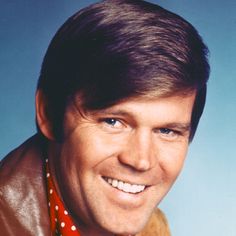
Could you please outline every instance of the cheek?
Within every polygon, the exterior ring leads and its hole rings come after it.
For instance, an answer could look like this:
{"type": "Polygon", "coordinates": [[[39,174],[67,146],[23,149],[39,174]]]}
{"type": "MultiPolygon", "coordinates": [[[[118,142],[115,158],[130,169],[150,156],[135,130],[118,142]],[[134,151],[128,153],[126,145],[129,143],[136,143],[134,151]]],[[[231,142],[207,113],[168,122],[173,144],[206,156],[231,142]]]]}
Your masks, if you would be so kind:
{"type": "Polygon", "coordinates": [[[81,168],[81,169],[85,168],[91,168],[95,167],[104,160],[111,157],[115,156],[125,145],[125,141],[124,137],[119,136],[115,136],[104,134],[100,132],[91,132],[87,129],[85,133],[83,129],[76,131],[67,138],[67,142],[64,146],[65,156],[70,156],[69,159],[71,160],[73,159],[81,168]]]}
{"type": "Polygon", "coordinates": [[[177,146],[167,147],[160,150],[159,161],[160,168],[161,168],[163,172],[163,176],[164,180],[169,181],[174,181],[179,174],[183,166],[184,162],[187,152],[188,146],[186,145],[179,145],[181,146],[175,145],[177,146]]]}

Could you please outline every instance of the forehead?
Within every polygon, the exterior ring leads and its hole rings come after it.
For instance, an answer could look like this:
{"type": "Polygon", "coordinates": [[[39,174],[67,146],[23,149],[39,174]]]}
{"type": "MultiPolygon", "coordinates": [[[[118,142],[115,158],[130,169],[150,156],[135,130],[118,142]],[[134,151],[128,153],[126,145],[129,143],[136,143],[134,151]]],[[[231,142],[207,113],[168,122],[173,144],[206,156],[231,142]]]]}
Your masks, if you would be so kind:
{"type": "Polygon", "coordinates": [[[172,104],[172,106],[176,106],[178,103],[182,103],[187,102],[191,103],[195,100],[196,94],[195,90],[187,93],[176,94],[165,96],[150,96],[146,95],[142,96],[128,97],[120,100],[109,106],[99,109],[90,109],[85,108],[85,110],[87,110],[91,112],[103,112],[112,110],[121,107],[125,108],[126,107],[133,107],[137,106],[137,108],[140,107],[147,108],[147,109],[152,106],[153,107],[158,106],[156,105],[163,107],[168,106],[172,104]]]}

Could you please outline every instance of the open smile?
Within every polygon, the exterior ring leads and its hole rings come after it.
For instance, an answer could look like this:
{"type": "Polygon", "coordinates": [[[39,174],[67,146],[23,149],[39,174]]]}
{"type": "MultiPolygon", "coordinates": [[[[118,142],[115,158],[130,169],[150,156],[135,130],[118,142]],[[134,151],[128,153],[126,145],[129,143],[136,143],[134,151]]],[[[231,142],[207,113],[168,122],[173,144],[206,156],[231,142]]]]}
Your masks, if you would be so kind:
{"type": "Polygon", "coordinates": [[[107,177],[103,177],[104,180],[113,187],[127,193],[134,193],[132,194],[143,192],[147,186],[138,184],[133,184],[129,183],[116,179],[109,178],[107,177]]]}

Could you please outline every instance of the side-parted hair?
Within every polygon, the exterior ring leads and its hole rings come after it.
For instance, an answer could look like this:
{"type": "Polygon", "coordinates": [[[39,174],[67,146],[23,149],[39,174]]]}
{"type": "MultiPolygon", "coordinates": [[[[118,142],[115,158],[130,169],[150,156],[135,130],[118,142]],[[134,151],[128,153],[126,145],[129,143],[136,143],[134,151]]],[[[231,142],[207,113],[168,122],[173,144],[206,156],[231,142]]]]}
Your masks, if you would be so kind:
{"type": "Polygon", "coordinates": [[[111,106],[124,99],[141,96],[149,98],[158,97],[167,97],[173,95],[183,96],[190,92],[196,91],[196,98],[192,114],[190,142],[194,135],[205,104],[207,82],[209,75],[209,66],[207,58],[208,50],[195,28],[181,17],[168,11],[157,5],[140,0],[105,0],[83,9],[68,19],[61,27],[52,40],[44,58],[38,83],[38,87],[43,93],[47,101],[47,112],[52,125],[55,137],[59,140],[63,137],[63,121],[65,110],[69,100],[80,93],[81,102],[86,109],[99,109],[111,106]]]}

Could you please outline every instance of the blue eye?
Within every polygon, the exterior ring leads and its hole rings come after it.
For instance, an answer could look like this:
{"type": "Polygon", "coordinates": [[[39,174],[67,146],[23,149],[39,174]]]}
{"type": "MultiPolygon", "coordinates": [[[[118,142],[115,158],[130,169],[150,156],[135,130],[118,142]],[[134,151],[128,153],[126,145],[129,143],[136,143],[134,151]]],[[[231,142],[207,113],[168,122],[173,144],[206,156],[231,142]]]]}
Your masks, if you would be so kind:
{"type": "Polygon", "coordinates": [[[160,133],[168,135],[169,134],[173,132],[174,131],[167,128],[161,128],[160,131],[160,133]]]}
{"type": "Polygon", "coordinates": [[[116,119],[112,118],[107,118],[103,120],[105,121],[104,122],[108,124],[108,125],[115,126],[118,121],[116,119]]]}
{"type": "Polygon", "coordinates": [[[170,139],[171,139],[171,140],[176,138],[179,137],[180,134],[176,131],[168,128],[161,128],[160,127],[159,132],[163,138],[170,139]]]}
{"type": "Polygon", "coordinates": [[[110,117],[112,118],[107,117],[103,118],[103,117],[98,121],[100,122],[102,126],[101,127],[107,131],[112,132],[121,132],[127,130],[128,127],[126,123],[122,120],[118,118],[114,118],[110,117]]]}

